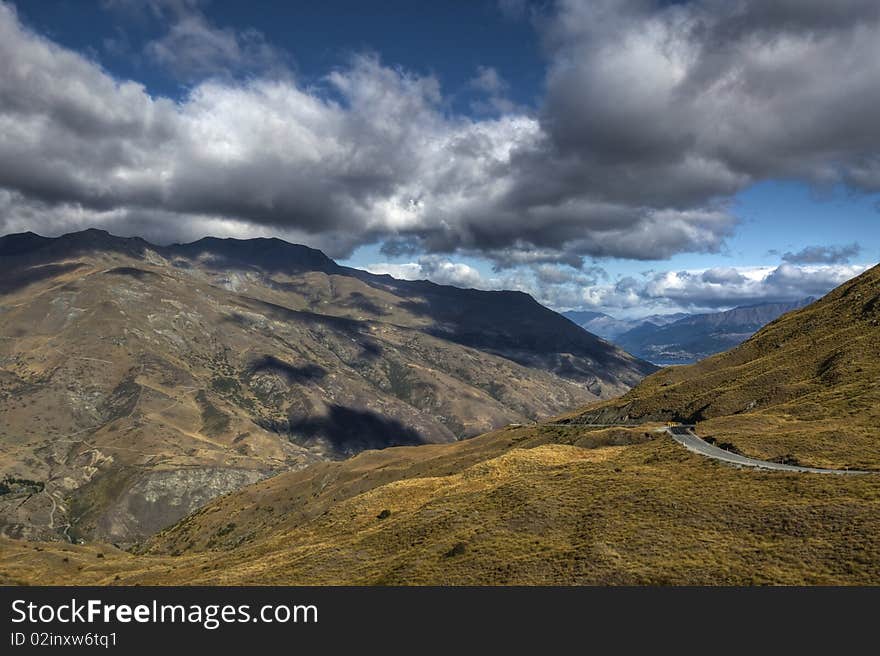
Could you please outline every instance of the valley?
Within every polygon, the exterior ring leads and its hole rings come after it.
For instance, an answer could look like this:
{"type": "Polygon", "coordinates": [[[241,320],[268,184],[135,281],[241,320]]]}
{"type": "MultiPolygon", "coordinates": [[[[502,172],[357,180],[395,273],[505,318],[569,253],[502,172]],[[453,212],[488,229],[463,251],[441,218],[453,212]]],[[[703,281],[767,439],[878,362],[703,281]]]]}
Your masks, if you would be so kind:
{"type": "Polygon", "coordinates": [[[786,314],[737,348],[694,365],[660,370],[619,398],[597,402],[531,425],[512,425],[455,443],[387,448],[276,475],[219,498],[125,552],[105,544],[80,545],[3,540],[0,575],[5,583],[200,585],[204,584],[435,584],[563,584],[842,585],[880,582],[880,445],[876,430],[880,400],[880,267],[875,267],[805,308],[786,314]],[[665,432],[668,421],[694,423],[697,434],[745,457],[806,467],[869,470],[868,474],[847,476],[738,467],[686,449],[665,432]]]}
{"type": "Polygon", "coordinates": [[[592,312],[564,312],[563,315],[584,328],[608,340],[627,351],[661,366],[688,364],[735,347],[750,337],[762,327],[785,313],[798,309],[814,301],[814,298],[806,298],[793,302],[769,302],[739,307],[719,312],[699,314],[678,313],[667,315],[652,315],[640,319],[620,320],[602,313],[592,312]]]}

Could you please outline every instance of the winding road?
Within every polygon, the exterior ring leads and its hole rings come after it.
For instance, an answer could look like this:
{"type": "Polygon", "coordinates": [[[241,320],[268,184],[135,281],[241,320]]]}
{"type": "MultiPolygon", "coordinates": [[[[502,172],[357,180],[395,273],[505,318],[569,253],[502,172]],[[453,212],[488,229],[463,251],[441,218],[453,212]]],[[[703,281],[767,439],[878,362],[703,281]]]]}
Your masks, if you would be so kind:
{"type": "Polygon", "coordinates": [[[678,425],[669,427],[664,430],[677,442],[690,451],[717,460],[738,466],[777,471],[807,473],[847,475],[856,475],[878,473],[869,471],[859,470],[825,469],[783,464],[746,457],[720,448],[710,444],[695,434],[693,425],[678,425]]]}

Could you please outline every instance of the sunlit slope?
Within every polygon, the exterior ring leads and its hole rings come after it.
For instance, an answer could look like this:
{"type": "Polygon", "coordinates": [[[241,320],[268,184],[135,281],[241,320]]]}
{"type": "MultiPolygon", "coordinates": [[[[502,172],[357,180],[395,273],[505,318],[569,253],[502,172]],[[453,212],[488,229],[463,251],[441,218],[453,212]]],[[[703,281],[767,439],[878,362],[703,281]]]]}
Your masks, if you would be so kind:
{"type": "Polygon", "coordinates": [[[880,267],[873,268],[810,305],[780,317],[739,347],[689,366],[665,369],[649,377],[624,396],[571,414],[564,421],[604,423],[634,423],[648,420],[698,422],[698,433],[728,443],[749,455],[825,467],[880,468],[880,267]]]}
{"type": "Polygon", "coordinates": [[[132,584],[745,584],[753,583],[822,584],[880,583],[880,476],[847,477],[742,471],[688,453],[662,434],[642,429],[599,431],[579,426],[515,429],[449,445],[394,448],[273,478],[219,499],[151,541],[149,554],[132,555],[104,546],[3,543],[0,573],[2,582],[132,584]]]}

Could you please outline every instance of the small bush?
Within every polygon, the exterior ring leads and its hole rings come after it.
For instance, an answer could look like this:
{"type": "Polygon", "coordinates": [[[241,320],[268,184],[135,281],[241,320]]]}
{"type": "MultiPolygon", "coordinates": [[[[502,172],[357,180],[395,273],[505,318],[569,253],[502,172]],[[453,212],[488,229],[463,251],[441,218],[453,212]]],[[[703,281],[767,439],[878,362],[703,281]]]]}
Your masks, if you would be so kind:
{"type": "Polygon", "coordinates": [[[444,557],[452,557],[459,556],[464,554],[467,548],[466,543],[462,542],[458,542],[448,551],[444,555],[444,557]]]}
{"type": "Polygon", "coordinates": [[[216,532],[216,537],[222,537],[232,532],[236,527],[236,523],[229,523],[221,528],[216,532]]]}

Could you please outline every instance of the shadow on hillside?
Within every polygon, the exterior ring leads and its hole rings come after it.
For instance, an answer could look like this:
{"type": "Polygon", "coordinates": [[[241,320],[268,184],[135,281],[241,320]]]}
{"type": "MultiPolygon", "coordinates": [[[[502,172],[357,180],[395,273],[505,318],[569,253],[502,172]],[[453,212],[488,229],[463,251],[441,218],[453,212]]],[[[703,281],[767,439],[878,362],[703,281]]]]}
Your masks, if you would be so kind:
{"type": "Polygon", "coordinates": [[[7,272],[0,276],[0,293],[11,293],[32,284],[55,277],[82,267],[86,265],[76,262],[75,263],[53,264],[31,267],[18,273],[7,272]]]}
{"type": "Polygon", "coordinates": [[[154,272],[134,267],[123,266],[110,269],[104,272],[104,275],[115,275],[131,277],[140,280],[148,280],[160,278],[161,276],[154,272]]]}
{"type": "Polygon", "coordinates": [[[371,314],[375,316],[387,316],[389,313],[383,308],[374,302],[361,292],[352,292],[349,297],[340,303],[342,306],[357,309],[371,314]]]}
{"type": "MultiPolygon", "coordinates": [[[[383,355],[382,345],[365,333],[365,327],[363,321],[290,309],[284,306],[255,298],[242,296],[246,302],[238,302],[239,306],[265,315],[276,321],[289,322],[294,322],[319,329],[325,329],[346,335],[361,348],[360,358],[375,359],[383,355]]],[[[224,319],[240,323],[242,319],[239,315],[224,319]]]]}
{"type": "Polygon", "coordinates": [[[323,379],[328,373],[323,367],[310,363],[300,366],[294,366],[271,355],[265,355],[252,361],[248,366],[249,374],[269,373],[278,375],[284,378],[290,383],[302,384],[323,379]]]}
{"type": "Polygon", "coordinates": [[[330,406],[327,416],[291,419],[289,426],[290,432],[306,440],[323,439],[328,441],[338,453],[349,455],[368,449],[377,449],[392,446],[415,445],[421,444],[425,441],[417,431],[394,419],[369,411],[334,404],[330,406]]]}

